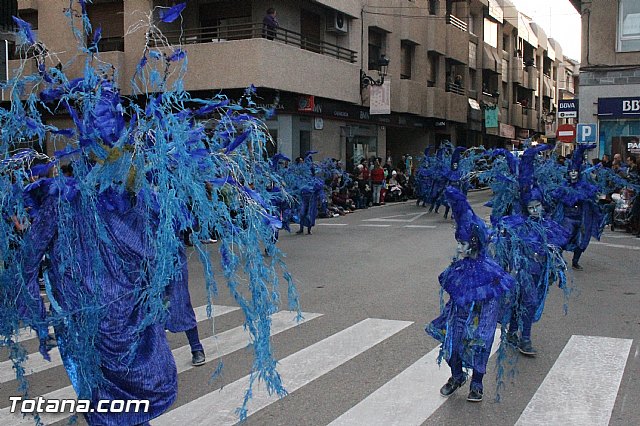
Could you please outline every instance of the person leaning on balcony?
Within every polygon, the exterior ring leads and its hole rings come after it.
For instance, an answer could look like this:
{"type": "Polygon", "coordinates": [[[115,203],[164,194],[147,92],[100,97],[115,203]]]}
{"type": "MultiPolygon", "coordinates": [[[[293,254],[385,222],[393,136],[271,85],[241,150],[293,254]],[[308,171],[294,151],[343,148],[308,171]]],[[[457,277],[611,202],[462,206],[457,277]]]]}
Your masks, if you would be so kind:
{"type": "Polygon", "coordinates": [[[276,35],[277,28],[279,28],[279,24],[276,16],[276,12],[275,8],[271,7],[266,10],[266,14],[263,20],[263,36],[269,40],[273,40],[276,35]]]}

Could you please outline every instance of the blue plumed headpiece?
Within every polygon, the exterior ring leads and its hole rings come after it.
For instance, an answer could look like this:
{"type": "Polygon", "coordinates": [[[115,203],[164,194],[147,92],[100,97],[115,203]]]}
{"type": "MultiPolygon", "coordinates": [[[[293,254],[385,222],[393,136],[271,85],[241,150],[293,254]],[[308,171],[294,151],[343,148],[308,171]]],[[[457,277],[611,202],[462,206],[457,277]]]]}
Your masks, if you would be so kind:
{"type": "Polygon", "coordinates": [[[453,152],[451,158],[451,166],[453,166],[453,164],[458,164],[460,161],[460,157],[462,152],[466,150],[466,148],[465,147],[457,146],[453,152]]]}
{"type": "Polygon", "coordinates": [[[578,143],[576,147],[573,152],[570,165],[568,166],[568,170],[576,170],[580,173],[584,159],[584,155],[586,151],[595,148],[597,144],[584,144],[578,143]]]}
{"type": "Polygon", "coordinates": [[[429,156],[430,152],[430,151],[432,147],[431,145],[430,145],[426,147],[424,151],[424,156],[427,157],[429,156]]]}
{"type": "Polygon", "coordinates": [[[510,151],[503,148],[498,148],[491,151],[492,156],[503,155],[507,162],[510,171],[514,176],[517,172],[518,168],[518,159],[510,151]]]}
{"type": "Polygon", "coordinates": [[[535,182],[534,177],[534,164],[536,155],[544,151],[555,148],[550,144],[529,148],[523,153],[520,159],[519,174],[518,178],[520,191],[520,196],[521,202],[524,208],[532,200],[543,200],[543,194],[535,182]]]}
{"type": "Polygon", "coordinates": [[[486,247],[488,240],[488,231],[485,222],[478,216],[474,212],[467,200],[466,196],[459,190],[450,186],[445,189],[445,197],[448,203],[451,207],[453,216],[456,222],[456,227],[455,238],[459,241],[469,242],[472,248],[482,253],[486,247]]]}

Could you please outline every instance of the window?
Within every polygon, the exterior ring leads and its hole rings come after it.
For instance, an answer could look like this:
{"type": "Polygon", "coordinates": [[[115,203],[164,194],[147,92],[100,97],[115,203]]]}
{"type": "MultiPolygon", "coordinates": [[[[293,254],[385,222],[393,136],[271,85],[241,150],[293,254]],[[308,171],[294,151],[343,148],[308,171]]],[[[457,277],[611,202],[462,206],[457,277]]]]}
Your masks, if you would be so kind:
{"type": "Polygon", "coordinates": [[[620,0],[619,5],[618,38],[618,52],[640,51],[640,3],[636,0],[620,0]]]}
{"type": "Polygon", "coordinates": [[[470,41],[469,44],[469,67],[472,68],[476,68],[477,66],[477,47],[476,43],[470,41]]]}
{"type": "Polygon", "coordinates": [[[378,62],[381,57],[385,52],[384,51],[385,45],[384,45],[386,34],[380,29],[373,27],[369,27],[368,36],[368,70],[378,70],[379,66],[378,62]]]}
{"type": "Polygon", "coordinates": [[[438,4],[438,0],[429,0],[428,5],[429,15],[437,15],[438,4]]]}
{"type": "Polygon", "coordinates": [[[439,56],[436,52],[428,52],[428,60],[429,64],[428,77],[428,87],[433,87],[436,85],[437,81],[438,72],[439,56]]]}
{"type": "Polygon", "coordinates": [[[408,40],[401,40],[401,61],[400,68],[401,66],[400,75],[400,79],[411,79],[412,73],[412,66],[414,54],[415,47],[414,43],[408,40]]]}
{"type": "MultiPolygon", "coordinates": [[[[95,2],[87,5],[87,15],[95,32],[98,27],[101,27],[102,33],[101,38],[98,44],[99,51],[124,51],[124,2],[95,2]]],[[[89,35],[88,40],[92,39],[93,35],[89,35]]]]}
{"type": "Polygon", "coordinates": [[[468,29],[469,33],[475,35],[475,24],[477,21],[477,16],[473,14],[470,14],[469,16],[468,29]]]}
{"type": "Polygon", "coordinates": [[[472,90],[476,90],[477,78],[477,71],[474,69],[469,69],[469,86],[472,90]]]}
{"type": "Polygon", "coordinates": [[[490,19],[484,18],[484,41],[492,47],[497,48],[498,46],[498,24],[490,19]]]}

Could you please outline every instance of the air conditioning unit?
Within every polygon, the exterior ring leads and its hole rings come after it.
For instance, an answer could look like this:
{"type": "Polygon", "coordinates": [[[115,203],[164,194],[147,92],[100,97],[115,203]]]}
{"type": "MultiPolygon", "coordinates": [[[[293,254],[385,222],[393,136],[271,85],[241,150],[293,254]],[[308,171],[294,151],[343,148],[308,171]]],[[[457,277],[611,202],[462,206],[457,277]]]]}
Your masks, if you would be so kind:
{"type": "Polygon", "coordinates": [[[327,20],[327,31],[332,32],[344,34],[348,33],[348,22],[347,18],[344,13],[336,11],[332,12],[327,20]]]}

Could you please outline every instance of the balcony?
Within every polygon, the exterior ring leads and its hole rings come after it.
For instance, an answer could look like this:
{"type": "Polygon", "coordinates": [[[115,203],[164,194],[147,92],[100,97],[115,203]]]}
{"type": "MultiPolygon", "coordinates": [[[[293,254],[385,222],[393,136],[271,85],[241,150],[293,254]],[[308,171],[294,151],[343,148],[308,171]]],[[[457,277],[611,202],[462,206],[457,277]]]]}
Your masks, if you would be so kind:
{"type": "MultiPolygon", "coordinates": [[[[523,86],[525,79],[525,72],[523,66],[523,62],[522,58],[518,57],[513,57],[511,63],[511,76],[512,82],[523,86]]],[[[528,73],[527,76],[528,79],[528,73]]]]}
{"type": "Polygon", "coordinates": [[[360,65],[304,49],[294,45],[288,45],[261,38],[254,38],[220,42],[204,42],[182,45],[189,59],[189,70],[184,77],[184,88],[189,91],[219,89],[246,88],[252,84],[258,87],[266,87],[279,90],[312,95],[354,103],[360,103],[360,65]],[[242,66],[237,66],[241,58],[242,66]]]}
{"type": "Polygon", "coordinates": [[[18,0],[18,10],[20,11],[33,10],[37,11],[38,9],[38,0],[18,0]]]}
{"type": "Polygon", "coordinates": [[[445,92],[443,89],[436,87],[427,87],[422,104],[422,109],[421,116],[432,117],[442,119],[446,118],[446,111],[445,92]]]}
{"type": "Polygon", "coordinates": [[[467,64],[469,59],[469,37],[466,23],[452,15],[447,15],[446,36],[446,56],[462,64],[467,64]]]}
{"type": "Polygon", "coordinates": [[[511,105],[511,117],[510,124],[514,126],[522,128],[527,126],[522,125],[524,124],[523,117],[523,108],[521,104],[517,103],[511,105]]]}
{"type": "Polygon", "coordinates": [[[538,131],[540,128],[540,122],[539,115],[537,111],[533,109],[529,109],[528,111],[527,118],[527,125],[523,127],[525,127],[534,131],[538,131]]]}
{"type": "Polygon", "coordinates": [[[542,88],[543,96],[550,98],[554,98],[555,96],[555,92],[554,81],[549,76],[545,75],[543,77],[543,86],[542,88]]]}
{"type": "Polygon", "coordinates": [[[446,116],[447,120],[463,123],[467,121],[468,103],[468,98],[464,95],[459,94],[454,92],[446,92],[447,106],[447,112],[446,116]]]}
{"type": "Polygon", "coordinates": [[[529,89],[532,90],[536,91],[538,88],[538,77],[539,73],[537,69],[533,67],[528,67],[527,69],[528,77],[525,82],[524,86],[529,89]]]}
{"type": "MultiPolygon", "coordinates": [[[[168,42],[174,45],[180,44],[184,45],[225,42],[252,39],[264,39],[263,23],[254,23],[228,24],[222,26],[218,26],[194,28],[189,28],[182,30],[163,32],[168,42]]],[[[280,27],[277,31],[272,41],[303,49],[351,63],[355,63],[357,59],[357,53],[352,50],[330,43],[304,36],[299,33],[280,27]]]]}
{"type": "Polygon", "coordinates": [[[399,92],[398,96],[391,96],[392,110],[396,112],[401,112],[422,115],[422,105],[421,100],[423,99],[425,92],[424,84],[411,80],[404,79],[398,81],[399,87],[399,92]]]}
{"type": "Polygon", "coordinates": [[[436,52],[440,54],[445,55],[447,51],[447,42],[444,36],[442,35],[446,33],[445,22],[441,19],[430,19],[425,27],[427,34],[427,50],[430,51],[436,52]]]}

